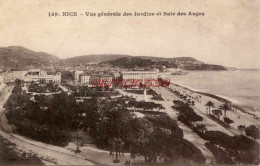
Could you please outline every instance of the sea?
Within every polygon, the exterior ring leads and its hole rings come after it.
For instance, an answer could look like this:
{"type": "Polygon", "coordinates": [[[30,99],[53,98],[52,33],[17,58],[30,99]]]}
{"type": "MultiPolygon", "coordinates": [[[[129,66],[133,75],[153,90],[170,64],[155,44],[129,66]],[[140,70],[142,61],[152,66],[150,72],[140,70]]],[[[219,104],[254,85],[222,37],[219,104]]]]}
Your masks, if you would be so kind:
{"type": "Polygon", "coordinates": [[[250,112],[254,112],[258,117],[260,114],[260,69],[244,69],[242,70],[238,70],[230,71],[232,70],[224,71],[190,71],[185,75],[171,75],[171,73],[162,73],[159,75],[163,78],[167,78],[171,80],[171,82],[198,92],[203,92],[212,94],[226,99],[250,112]]]}

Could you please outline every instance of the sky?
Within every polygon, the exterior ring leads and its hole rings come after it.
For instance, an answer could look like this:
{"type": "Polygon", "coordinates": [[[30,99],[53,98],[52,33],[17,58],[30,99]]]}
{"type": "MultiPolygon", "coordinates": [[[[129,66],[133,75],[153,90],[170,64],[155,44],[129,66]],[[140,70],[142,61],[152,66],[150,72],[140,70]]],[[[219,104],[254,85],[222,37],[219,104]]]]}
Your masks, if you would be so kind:
{"type": "Polygon", "coordinates": [[[229,67],[248,68],[260,68],[260,0],[203,0],[199,1],[187,0],[151,0],[147,1],[139,0],[126,0],[122,1],[116,0],[62,0],[56,1],[52,0],[0,0],[0,47],[15,46],[22,46],[37,52],[46,52],[62,58],[93,54],[123,54],[139,56],[175,57],[186,56],[192,57],[207,63],[224,65],[229,67]],[[172,12],[176,13],[181,12],[203,12],[205,16],[177,16],[131,17],[89,17],[85,16],[69,17],[49,17],[48,12],[78,12],[78,14],[88,12],[93,12],[97,13],[102,12],[151,12],[155,13],[162,12],[172,12]]]}

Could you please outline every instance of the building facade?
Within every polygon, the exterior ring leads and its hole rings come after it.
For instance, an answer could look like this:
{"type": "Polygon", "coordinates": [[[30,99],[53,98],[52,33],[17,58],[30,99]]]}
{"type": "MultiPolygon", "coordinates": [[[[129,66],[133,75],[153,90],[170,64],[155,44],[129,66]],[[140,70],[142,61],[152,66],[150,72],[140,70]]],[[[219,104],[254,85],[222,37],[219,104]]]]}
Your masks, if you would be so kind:
{"type": "Polygon", "coordinates": [[[89,84],[90,82],[90,78],[91,76],[86,74],[82,74],[81,73],[80,78],[79,80],[81,84],[89,84]]]}
{"type": "Polygon", "coordinates": [[[84,71],[81,71],[76,69],[74,72],[74,79],[75,81],[79,81],[80,77],[80,75],[84,73],[84,71]]]}
{"type": "Polygon", "coordinates": [[[108,87],[112,88],[113,87],[112,84],[114,77],[112,74],[107,74],[101,75],[97,74],[93,74],[92,76],[91,74],[90,80],[90,84],[92,84],[92,86],[97,86],[108,87]]]}
{"type": "Polygon", "coordinates": [[[24,80],[25,76],[26,75],[28,71],[26,70],[10,70],[6,72],[3,74],[4,83],[5,82],[13,82],[17,79],[24,80]]]}
{"type": "Polygon", "coordinates": [[[47,82],[45,83],[51,82],[55,82],[60,83],[61,81],[61,73],[59,72],[48,72],[40,70],[32,70],[34,71],[29,71],[25,76],[24,81],[27,82],[32,82],[30,81],[39,82],[43,82],[41,83],[47,82]]]}
{"type": "Polygon", "coordinates": [[[122,78],[124,80],[141,80],[156,79],[157,81],[158,77],[158,70],[152,70],[148,71],[144,70],[134,70],[132,71],[125,71],[121,72],[122,78]]]}

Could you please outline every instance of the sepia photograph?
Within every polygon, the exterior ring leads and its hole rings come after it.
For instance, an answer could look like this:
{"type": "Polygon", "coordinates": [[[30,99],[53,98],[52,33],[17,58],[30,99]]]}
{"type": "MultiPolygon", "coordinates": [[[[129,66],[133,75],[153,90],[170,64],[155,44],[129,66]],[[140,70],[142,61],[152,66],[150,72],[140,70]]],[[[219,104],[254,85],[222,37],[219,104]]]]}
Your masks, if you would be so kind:
{"type": "Polygon", "coordinates": [[[185,166],[260,165],[260,0],[148,0],[58,0],[0,0],[0,166],[33,165],[129,166],[185,166]]]}

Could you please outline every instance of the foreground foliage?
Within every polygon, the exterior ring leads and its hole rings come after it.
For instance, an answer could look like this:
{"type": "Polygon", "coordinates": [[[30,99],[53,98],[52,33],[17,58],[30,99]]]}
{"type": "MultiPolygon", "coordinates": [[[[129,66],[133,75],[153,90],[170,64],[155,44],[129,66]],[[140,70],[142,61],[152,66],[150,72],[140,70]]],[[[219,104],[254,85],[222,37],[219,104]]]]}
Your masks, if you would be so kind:
{"type": "Polygon", "coordinates": [[[0,137],[0,165],[16,165],[20,164],[25,165],[43,165],[43,164],[39,158],[35,155],[33,154],[22,152],[18,152],[15,148],[16,145],[12,143],[6,139],[1,136],[0,137]]]}
{"type": "Polygon", "coordinates": [[[68,95],[64,92],[50,96],[35,95],[34,97],[23,92],[19,86],[16,86],[13,91],[5,106],[8,111],[7,116],[10,124],[14,124],[17,128],[17,132],[28,137],[44,142],[60,146],[66,146],[72,139],[72,134],[80,130],[86,135],[88,135],[92,138],[93,142],[98,148],[113,151],[120,149],[121,153],[130,151],[132,158],[140,155],[144,157],[146,162],[155,162],[159,159],[163,159],[164,163],[171,163],[180,158],[198,163],[204,163],[205,159],[200,150],[191,143],[184,139],[182,130],[178,127],[177,123],[165,114],[148,114],[143,118],[137,118],[134,113],[122,107],[124,100],[105,100],[98,97],[93,93],[91,99],[81,102],[77,102],[74,95],[68,95]],[[112,140],[120,140],[120,148],[115,148],[112,140]]]}

